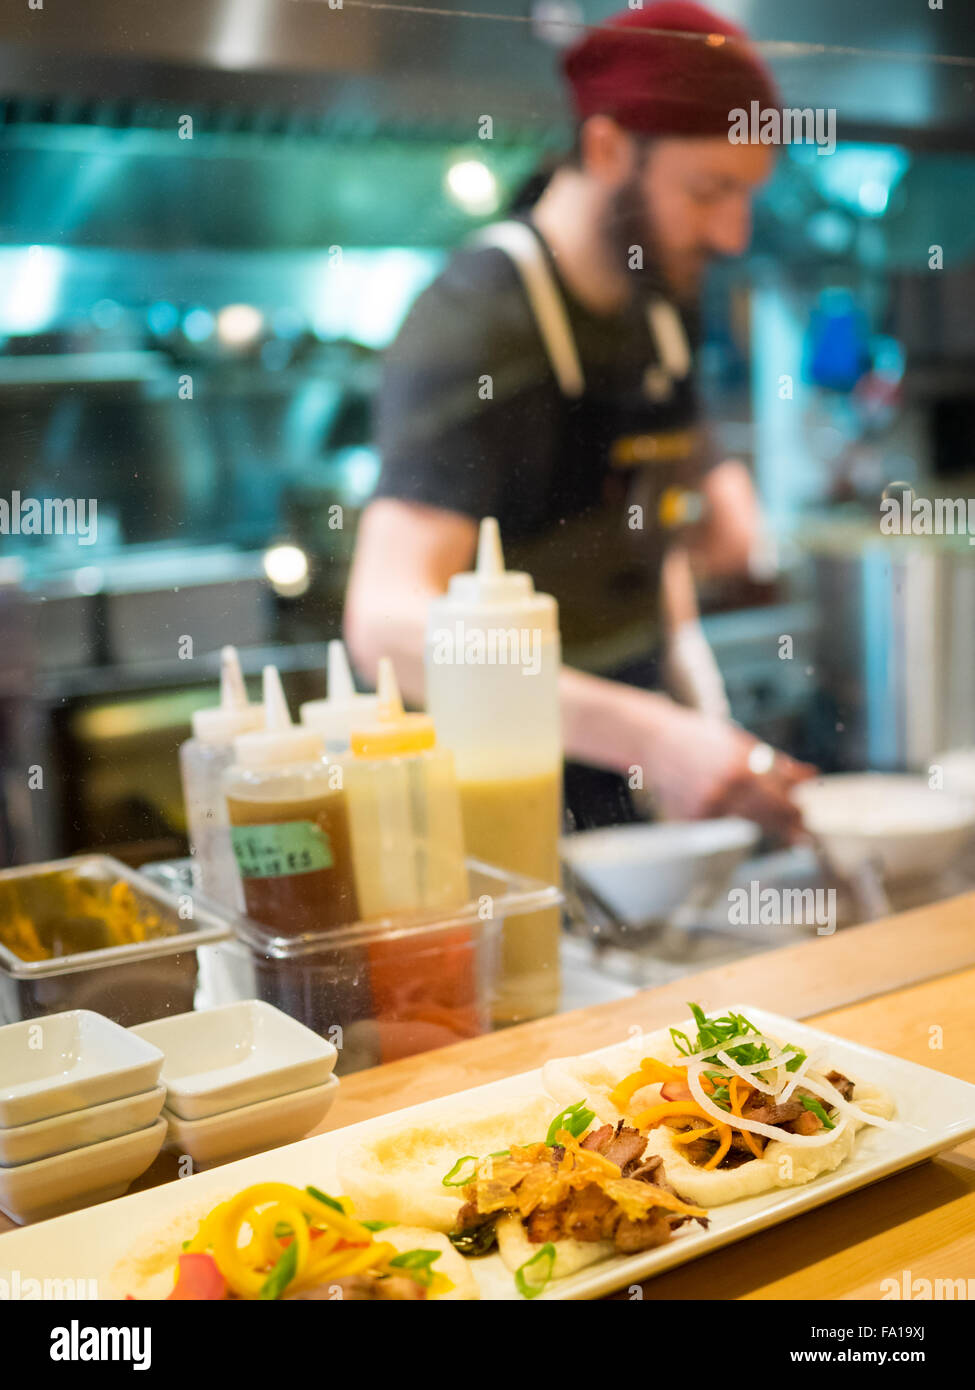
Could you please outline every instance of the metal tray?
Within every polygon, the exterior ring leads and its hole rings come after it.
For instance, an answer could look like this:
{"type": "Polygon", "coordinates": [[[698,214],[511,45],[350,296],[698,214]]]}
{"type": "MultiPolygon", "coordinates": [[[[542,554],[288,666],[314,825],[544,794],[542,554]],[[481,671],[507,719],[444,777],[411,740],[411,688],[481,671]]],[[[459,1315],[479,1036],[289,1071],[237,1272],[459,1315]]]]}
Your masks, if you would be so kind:
{"type": "Polygon", "coordinates": [[[194,898],[186,898],[107,855],[92,854],[0,871],[0,935],[17,907],[33,920],[57,916],[59,883],[81,885],[96,896],[121,881],[131,889],[139,916],[151,915],[156,920],[145,940],[63,952],[44,959],[25,960],[0,940],[0,1024],[77,1008],[93,1008],[125,1026],[192,1008],[197,975],[197,948],[225,940],[232,934],[229,924],[215,909],[194,898]]]}

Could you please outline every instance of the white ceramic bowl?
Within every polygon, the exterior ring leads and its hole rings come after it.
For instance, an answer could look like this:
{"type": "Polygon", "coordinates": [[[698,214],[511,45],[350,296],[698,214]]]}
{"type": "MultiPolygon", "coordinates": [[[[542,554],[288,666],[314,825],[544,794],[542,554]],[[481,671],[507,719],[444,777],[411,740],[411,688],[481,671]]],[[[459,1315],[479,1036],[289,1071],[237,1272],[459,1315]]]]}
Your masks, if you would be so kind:
{"type": "Polygon", "coordinates": [[[73,1149],[115,1138],[148,1127],[159,1115],[166,1097],[165,1085],[160,1084],[152,1089],[133,1096],[74,1111],[26,1125],[0,1129],[0,1166],[13,1166],[68,1152],[73,1149]]]}
{"type": "Polygon", "coordinates": [[[37,1161],[0,1169],[0,1209],[19,1224],[43,1220],[122,1195],[133,1181],[149,1167],[161,1149],[166,1133],[166,1123],[161,1117],[146,1128],[108,1140],[37,1161]]]}
{"type": "Polygon", "coordinates": [[[759,828],[750,821],[732,817],[712,820],[623,825],[581,832],[561,840],[562,857],[583,882],[593,888],[620,921],[636,928],[668,919],[694,893],[703,901],[720,893],[737,865],[759,841],[759,828]]]}
{"type": "Polygon", "coordinates": [[[262,1001],[249,1000],[137,1025],[129,1031],[160,1048],[164,1055],[162,1078],[167,1087],[166,1109],[183,1119],[202,1119],[285,1094],[320,1085],[331,1076],[338,1055],[335,1046],[273,1006],[262,1001]]]}
{"type": "Polygon", "coordinates": [[[945,870],[975,835],[975,800],[944,790],[932,790],[924,777],[870,772],[832,775],[800,783],[792,794],[802,811],[805,827],[820,841],[833,868],[842,875],[854,875],[866,864],[873,864],[888,880],[933,877],[945,870]]]}
{"type": "Polygon", "coordinates": [[[0,1127],[20,1126],[146,1091],[158,1083],[163,1060],[162,1051],[101,1015],[88,1010],[73,1010],[0,1027],[0,1127]]]}
{"type": "Polygon", "coordinates": [[[338,1078],[332,1077],[324,1084],[198,1120],[185,1120],[164,1107],[162,1114],[168,1125],[165,1147],[169,1151],[190,1156],[196,1168],[211,1166],[289,1143],[304,1137],[324,1116],[332,1105],[339,1086],[338,1078]]]}

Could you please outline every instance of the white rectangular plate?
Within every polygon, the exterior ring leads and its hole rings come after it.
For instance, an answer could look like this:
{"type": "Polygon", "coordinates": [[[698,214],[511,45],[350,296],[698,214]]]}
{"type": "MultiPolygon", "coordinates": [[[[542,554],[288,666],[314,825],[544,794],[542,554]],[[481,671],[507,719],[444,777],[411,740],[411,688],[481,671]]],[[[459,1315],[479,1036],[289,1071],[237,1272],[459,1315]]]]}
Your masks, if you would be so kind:
{"type": "MultiPolygon", "coordinates": [[[[777,1190],[712,1210],[709,1230],[691,1224],[679,1230],[668,1244],[640,1254],[616,1257],[549,1286],[542,1299],[591,1299],[628,1286],[814,1208],[975,1137],[975,1086],[747,1005],[740,1008],[761,1030],[807,1049],[828,1042],[828,1065],[885,1088],[895,1100],[897,1128],[860,1130],[853,1156],[834,1173],[822,1175],[804,1187],[777,1190]]],[[[27,1280],[95,1280],[101,1299],[126,1296],[125,1262],[164,1252],[166,1278],[182,1241],[192,1234],[201,1217],[218,1201],[258,1181],[276,1181],[315,1186],[336,1192],[335,1156],[344,1144],[390,1126],[393,1121],[450,1120],[459,1102],[456,1094],[322,1135],[0,1237],[0,1278],[16,1296],[27,1280]]],[[[473,1100],[490,1112],[541,1093],[540,1069],[462,1092],[465,1109],[473,1100]]],[[[518,1299],[512,1276],[496,1254],[471,1262],[483,1299],[518,1299]]]]}

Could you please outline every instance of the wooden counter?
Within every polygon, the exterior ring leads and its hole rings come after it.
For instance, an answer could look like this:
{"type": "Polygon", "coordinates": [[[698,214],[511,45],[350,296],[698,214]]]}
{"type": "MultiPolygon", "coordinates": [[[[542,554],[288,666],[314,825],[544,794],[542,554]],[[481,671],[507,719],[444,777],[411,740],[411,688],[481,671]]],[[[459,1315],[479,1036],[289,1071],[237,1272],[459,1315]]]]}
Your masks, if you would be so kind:
{"type": "MultiPolygon", "coordinates": [[[[754,1005],[814,1023],[838,1035],[975,1083],[975,893],[725,966],[616,1001],[524,1025],[347,1077],[322,1129],[336,1129],[379,1114],[530,1069],[548,1057],[592,1049],[623,1039],[634,1026],[651,1031],[686,1013],[686,1000],[697,1000],[706,1010],[729,1005],[754,1005]]],[[[975,1143],[971,1143],[773,1229],[655,1278],[643,1286],[646,1298],[876,1299],[882,1297],[881,1281],[888,1278],[975,1279],[975,1143]]],[[[175,1158],[164,1154],[134,1186],[139,1189],[175,1177],[175,1158]]],[[[0,1214],[0,1232],[11,1224],[0,1214]]]]}

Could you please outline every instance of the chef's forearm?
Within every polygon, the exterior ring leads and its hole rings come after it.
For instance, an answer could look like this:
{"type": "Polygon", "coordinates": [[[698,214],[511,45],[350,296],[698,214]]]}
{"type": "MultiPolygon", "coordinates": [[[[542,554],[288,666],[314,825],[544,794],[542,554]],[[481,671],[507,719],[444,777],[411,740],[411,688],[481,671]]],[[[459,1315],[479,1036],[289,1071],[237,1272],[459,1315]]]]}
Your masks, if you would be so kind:
{"type": "Polygon", "coordinates": [[[471,566],[477,539],[477,524],[469,518],[435,508],[382,497],[369,504],[359,521],[355,553],[346,595],[343,631],[353,663],[365,681],[374,685],[380,657],[391,657],[404,699],[421,707],[424,700],[424,644],[430,601],[445,591],[450,576],[471,566]]]}
{"type": "Polygon", "coordinates": [[[649,741],[663,736],[678,707],[666,696],[595,676],[569,667],[563,667],[560,678],[560,688],[564,749],[566,758],[622,773],[644,763],[649,741]]]}
{"type": "Polygon", "coordinates": [[[362,680],[371,687],[375,687],[380,657],[388,657],[392,660],[402,696],[410,704],[422,708],[425,697],[424,648],[427,609],[430,597],[419,600],[413,595],[405,595],[400,603],[385,602],[369,606],[347,602],[344,619],[344,636],[353,665],[362,680]]]}
{"type": "Polygon", "coordinates": [[[668,632],[673,632],[685,624],[697,622],[700,616],[697,599],[696,586],[689,553],[685,546],[675,546],[666,554],[661,571],[661,606],[663,619],[668,632]]]}

